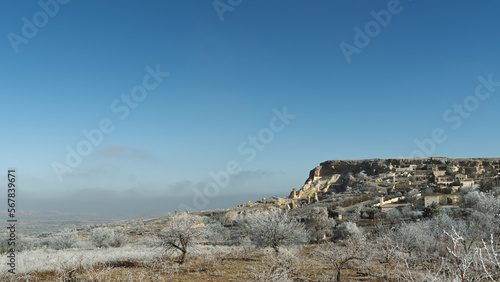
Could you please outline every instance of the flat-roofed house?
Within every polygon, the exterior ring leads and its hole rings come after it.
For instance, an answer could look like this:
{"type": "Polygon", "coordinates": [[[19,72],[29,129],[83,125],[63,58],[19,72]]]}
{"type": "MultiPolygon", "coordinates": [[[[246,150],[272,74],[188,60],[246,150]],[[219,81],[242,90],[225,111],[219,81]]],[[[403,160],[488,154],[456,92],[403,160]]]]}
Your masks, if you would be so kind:
{"type": "Polygon", "coordinates": [[[473,179],[467,179],[460,181],[461,188],[462,187],[473,187],[475,182],[474,181],[473,179]]]}
{"type": "Polygon", "coordinates": [[[437,203],[443,206],[450,206],[454,205],[458,203],[461,197],[460,195],[455,195],[449,194],[447,195],[434,195],[424,196],[424,206],[427,207],[431,205],[433,203],[437,203]]]}
{"type": "Polygon", "coordinates": [[[453,184],[455,180],[455,178],[451,176],[445,175],[441,176],[436,177],[436,184],[441,185],[443,185],[448,186],[453,184]]]}
{"type": "Polygon", "coordinates": [[[467,175],[459,173],[455,175],[455,180],[456,178],[457,182],[461,182],[467,179],[467,175]]]}

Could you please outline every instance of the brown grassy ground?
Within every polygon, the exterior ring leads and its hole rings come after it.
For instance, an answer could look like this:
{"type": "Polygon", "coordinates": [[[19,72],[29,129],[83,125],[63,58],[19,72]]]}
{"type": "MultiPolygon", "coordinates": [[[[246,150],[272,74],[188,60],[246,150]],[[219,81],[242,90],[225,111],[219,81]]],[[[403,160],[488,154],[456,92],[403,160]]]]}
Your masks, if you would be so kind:
{"type": "MultiPolygon", "coordinates": [[[[268,260],[269,256],[260,251],[254,251],[243,255],[232,256],[231,254],[218,257],[190,257],[186,263],[179,265],[174,259],[158,259],[147,263],[122,261],[111,263],[96,265],[91,268],[69,270],[58,272],[54,271],[42,273],[33,273],[10,280],[13,281],[262,281],[262,277],[256,277],[266,271],[270,271],[272,268],[268,260]]],[[[334,281],[334,271],[328,263],[314,258],[308,258],[308,251],[304,249],[301,253],[301,260],[289,266],[293,268],[289,276],[295,281],[334,281]]],[[[361,270],[347,269],[342,272],[343,281],[378,281],[361,270]]]]}

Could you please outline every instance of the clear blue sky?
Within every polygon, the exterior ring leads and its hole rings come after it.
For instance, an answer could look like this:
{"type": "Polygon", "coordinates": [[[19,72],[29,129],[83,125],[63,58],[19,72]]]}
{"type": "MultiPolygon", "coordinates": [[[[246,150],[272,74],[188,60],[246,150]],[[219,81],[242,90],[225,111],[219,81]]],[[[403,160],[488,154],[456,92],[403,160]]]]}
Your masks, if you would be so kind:
{"type": "MultiPolygon", "coordinates": [[[[272,195],[287,195],[292,188],[300,188],[311,169],[324,160],[407,157],[417,150],[427,156],[470,157],[498,156],[500,85],[500,47],[499,1],[402,1],[244,1],[219,15],[211,1],[69,1],[65,3],[42,0],[48,7],[46,12],[37,2],[4,1],[0,4],[1,32],[0,55],[2,137],[0,141],[0,169],[15,168],[19,171],[21,206],[26,209],[49,208],[90,212],[125,209],[131,214],[159,213],[176,210],[181,201],[192,207],[193,188],[200,191],[212,181],[208,173],[224,170],[229,161],[235,161],[242,172],[231,177],[229,184],[203,207],[230,207],[246,199],[255,200],[272,195]],[[115,126],[71,172],[63,173],[61,182],[52,167],[55,162],[64,165],[68,146],[75,148],[85,137],[81,130],[94,130],[105,117],[115,126]],[[125,118],[110,105],[143,83],[147,66],[169,73],[125,118]],[[284,109],[295,116],[250,160],[248,136],[257,136],[275,116],[273,109],[284,109]],[[446,138],[420,149],[415,142],[430,138],[437,127],[446,138]],[[487,99],[488,87],[480,86],[481,100],[474,96],[480,77],[494,81],[489,87],[492,91],[487,99]],[[373,34],[361,47],[355,27],[373,34]],[[341,47],[342,42],[358,49],[346,59],[341,47]],[[387,22],[375,24],[372,10],[387,22]],[[466,107],[460,114],[454,106],[466,107]]],[[[229,2],[220,0],[219,10],[229,2]]]]}

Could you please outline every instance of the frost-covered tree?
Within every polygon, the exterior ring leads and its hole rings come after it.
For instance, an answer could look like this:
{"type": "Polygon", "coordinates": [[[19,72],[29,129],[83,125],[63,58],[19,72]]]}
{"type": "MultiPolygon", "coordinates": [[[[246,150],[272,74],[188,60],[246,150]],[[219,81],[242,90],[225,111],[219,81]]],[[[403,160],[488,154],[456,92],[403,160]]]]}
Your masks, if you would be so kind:
{"type": "Polygon", "coordinates": [[[388,235],[389,239],[395,244],[400,251],[406,253],[411,257],[416,253],[418,253],[417,255],[421,257],[428,255],[428,248],[432,247],[431,243],[435,240],[431,233],[426,222],[419,222],[417,223],[410,223],[401,225],[399,228],[391,230],[388,235]]]}
{"type": "Polygon", "coordinates": [[[309,213],[307,219],[306,226],[316,243],[318,243],[326,236],[332,236],[332,231],[335,226],[335,221],[333,218],[329,218],[327,208],[325,207],[314,207],[309,213]]]}
{"type": "Polygon", "coordinates": [[[182,214],[173,216],[169,219],[165,227],[156,235],[160,238],[162,246],[163,246],[166,252],[177,251],[181,253],[179,260],[179,264],[183,264],[190,249],[193,245],[205,236],[205,226],[199,217],[182,214]]]}
{"type": "Polygon", "coordinates": [[[494,214],[484,213],[477,211],[472,211],[465,220],[456,220],[460,224],[455,225],[458,233],[462,234],[464,247],[466,251],[474,247],[475,244],[479,242],[483,239],[487,239],[491,234],[496,234],[500,232],[500,220],[494,214]]]}
{"type": "Polygon", "coordinates": [[[463,245],[464,250],[468,252],[481,240],[486,239],[492,234],[496,234],[500,233],[500,217],[497,215],[500,214],[500,199],[492,194],[475,191],[466,194],[463,199],[464,207],[456,217],[451,224],[445,227],[441,223],[439,227],[450,234],[452,226],[461,237],[460,243],[463,245]]]}
{"type": "Polygon", "coordinates": [[[220,222],[216,221],[217,222],[213,222],[206,225],[205,238],[210,241],[223,241],[228,239],[230,235],[230,231],[229,229],[224,227],[220,222]]]}
{"type": "Polygon", "coordinates": [[[411,190],[407,193],[405,197],[408,202],[413,203],[417,200],[418,196],[417,195],[421,192],[417,191],[419,190],[413,189],[411,190]]]}
{"type": "Polygon", "coordinates": [[[407,219],[412,218],[416,218],[421,217],[423,213],[420,211],[413,210],[412,207],[408,206],[404,207],[403,207],[400,212],[401,212],[402,219],[403,218],[407,219]]]}
{"type": "Polygon", "coordinates": [[[77,232],[74,230],[66,229],[56,234],[52,237],[50,239],[49,246],[54,249],[57,250],[65,249],[70,248],[77,242],[78,236],[77,232]]]}
{"type": "Polygon", "coordinates": [[[460,226],[464,222],[458,222],[446,213],[443,213],[439,215],[432,218],[431,220],[421,223],[422,227],[421,228],[431,235],[434,239],[433,242],[438,243],[442,242],[447,238],[443,232],[445,230],[450,230],[454,227],[460,226]]]}
{"type": "Polygon", "coordinates": [[[362,229],[355,224],[357,223],[350,221],[345,221],[338,225],[337,225],[334,231],[335,235],[336,238],[342,240],[352,238],[362,238],[364,234],[362,229]]]}
{"type": "Polygon", "coordinates": [[[490,192],[491,195],[498,197],[500,197],[500,187],[496,186],[498,187],[493,187],[493,188],[490,192]]]}
{"type": "Polygon", "coordinates": [[[127,241],[127,236],[124,228],[118,227],[114,228],[108,227],[101,227],[93,229],[90,237],[90,241],[94,243],[98,248],[117,247],[124,245],[127,241]]]}
{"type": "Polygon", "coordinates": [[[479,260],[486,277],[488,277],[491,281],[495,281],[493,277],[500,277],[500,250],[498,244],[495,243],[493,234],[488,240],[482,240],[483,246],[479,251],[479,260]]]}
{"type": "Polygon", "coordinates": [[[477,191],[467,193],[464,197],[464,203],[467,208],[471,208],[475,210],[483,213],[495,215],[496,214],[500,214],[500,197],[497,197],[488,193],[479,192],[477,191]]]}
{"type": "Polygon", "coordinates": [[[259,281],[276,281],[283,282],[302,281],[306,280],[303,274],[306,272],[309,265],[307,259],[301,256],[300,249],[294,248],[283,248],[277,256],[272,250],[265,251],[262,259],[262,263],[257,265],[256,267],[250,267],[250,271],[252,272],[254,280],[259,281]]]}
{"type": "Polygon", "coordinates": [[[402,215],[400,211],[398,209],[394,208],[389,210],[385,213],[385,218],[388,222],[392,223],[396,223],[400,221],[402,217],[402,215]]]}
{"type": "Polygon", "coordinates": [[[354,237],[350,239],[339,244],[331,243],[326,244],[326,246],[317,249],[317,253],[319,257],[328,260],[332,265],[336,274],[336,280],[341,282],[341,276],[342,270],[358,266],[367,258],[367,246],[365,238],[354,238],[354,237]]]}
{"type": "Polygon", "coordinates": [[[364,205],[359,204],[349,216],[349,220],[351,221],[355,221],[359,220],[362,214],[363,209],[365,208],[364,205]]]}
{"type": "MultiPolygon", "coordinates": [[[[384,268],[381,277],[384,281],[388,281],[390,276],[391,270],[392,265],[396,263],[401,256],[400,249],[399,251],[398,247],[391,239],[387,234],[381,234],[381,236],[375,237],[375,243],[372,247],[372,254],[373,258],[377,260],[381,264],[385,267],[384,268]]],[[[379,271],[378,266],[373,270],[379,271]]]]}
{"type": "Polygon", "coordinates": [[[307,242],[310,236],[306,229],[304,224],[299,222],[296,218],[290,217],[286,211],[281,211],[277,209],[275,209],[265,212],[256,212],[247,214],[242,220],[241,224],[244,232],[254,244],[260,247],[270,247],[274,249],[276,253],[279,253],[279,249],[281,246],[307,242]]]}
{"type": "Polygon", "coordinates": [[[449,253],[447,261],[449,266],[449,271],[451,278],[455,281],[473,281],[472,276],[471,278],[470,273],[473,273],[474,262],[477,255],[477,250],[465,249],[460,249],[461,241],[464,241],[464,239],[460,234],[459,235],[453,227],[451,232],[449,233],[445,231],[444,232],[449,238],[452,242],[451,247],[447,247],[448,253],[449,253]]]}

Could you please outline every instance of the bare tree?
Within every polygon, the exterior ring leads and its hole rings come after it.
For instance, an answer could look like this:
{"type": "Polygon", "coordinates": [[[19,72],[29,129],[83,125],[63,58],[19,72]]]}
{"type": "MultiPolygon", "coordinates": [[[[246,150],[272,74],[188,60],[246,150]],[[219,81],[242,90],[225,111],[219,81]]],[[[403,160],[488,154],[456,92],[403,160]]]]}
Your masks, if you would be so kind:
{"type": "Polygon", "coordinates": [[[166,252],[174,251],[179,251],[181,254],[179,260],[179,264],[183,264],[190,248],[205,235],[205,226],[198,217],[182,214],[180,215],[176,215],[171,217],[164,228],[157,235],[162,242],[161,244],[165,249],[166,252]]]}
{"type": "Polygon", "coordinates": [[[332,236],[332,231],[335,226],[335,221],[333,218],[329,218],[327,208],[325,207],[314,207],[309,213],[306,224],[307,229],[311,232],[313,238],[318,244],[326,236],[332,236]]]}
{"type": "Polygon", "coordinates": [[[277,255],[281,246],[299,243],[303,243],[307,242],[309,238],[309,234],[306,230],[304,224],[299,222],[298,220],[288,215],[287,211],[283,212],[277,209],[274,209],[267,212],[256,212],[248,214],[242,219],[242,227],[245,233],[256,246],[263,247],[272,247],[275,251],[277,255]]]}
{"type": "Polygon", "coordinates": [[[336,273],[336,280],[341,282],[341,274],[343,269],[351,268],[355,266],[355,262],[358,263],[363,261],[367,258],[366,251],[366,242],[364,238],[358,238],[354,237],[346,241],[340,243],[342,244],[329,243],[324,247],[318,247],[317,250],[318,253],[321,258],[326,259],[331,262],[333,266],[336,273]]]}
{"type": "Polygon", "coordinates": [[[384,265],[384,269],[383,278],[385,281],[389,281],[389,268],[398,258],[399,253],[396,245],[387,234],[376,239],[376,244],[375,255],[380,264],[384,265]]]}

